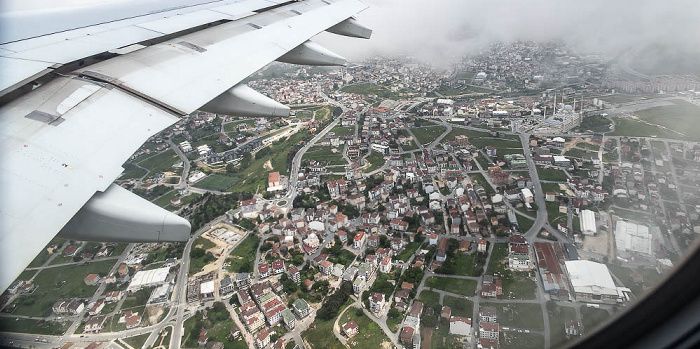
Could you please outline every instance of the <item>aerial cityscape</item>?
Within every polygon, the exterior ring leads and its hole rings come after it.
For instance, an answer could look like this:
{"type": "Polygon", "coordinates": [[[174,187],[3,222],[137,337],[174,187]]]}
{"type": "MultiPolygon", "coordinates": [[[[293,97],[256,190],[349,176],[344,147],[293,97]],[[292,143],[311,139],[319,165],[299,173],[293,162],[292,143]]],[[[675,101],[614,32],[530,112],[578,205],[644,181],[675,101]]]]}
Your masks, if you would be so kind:
{"type": "Polygon", "coordinates": [[[193,232],[187,242],[97,242],[55,237],[0,297],[0,347],[97,349],[378,348],[563,348],[592,333],[650,292],[680,264],[700,233],[700,122],[700,72],[655,73],[640,63],[641,48],[615,56],[583,53],[562,40],[496,40],[447,64],[432,64],[413,54],[374,55],[333,68],[272,62],[246,79],[247,86],[290,108],[289,116],[253,117],[196,110],[152,137],[130,156],[115,184],[189,221],[193,232]]]}

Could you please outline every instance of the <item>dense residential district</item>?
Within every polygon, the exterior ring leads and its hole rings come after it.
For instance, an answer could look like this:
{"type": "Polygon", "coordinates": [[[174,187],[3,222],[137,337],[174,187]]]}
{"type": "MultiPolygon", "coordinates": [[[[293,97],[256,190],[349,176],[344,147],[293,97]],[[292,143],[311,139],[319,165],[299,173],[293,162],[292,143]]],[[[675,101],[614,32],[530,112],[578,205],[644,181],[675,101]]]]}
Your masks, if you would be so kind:
{"type": "Polygon", "coordinates": [[[54,239],[1,297],[0,345],[28,348],[288,348],[557,348],[586,335],[646,293],[680,260],[700,231],[700,125],[689,120],[700,115],[700,80],[687,76],[638,77],[602,56],[578,56],[559,43],[519,42],[495,46],[448,69],[429,67],[408,57],[372,59],[343,68],[325,69],[273,64],[248,79],[251,87],[293,108],[290,117],[270,119],[195,113],[153,137],[127,161],[118,183],[148,200],[191,220],[194,233],[187,243],[101,243],[54,239]]]}

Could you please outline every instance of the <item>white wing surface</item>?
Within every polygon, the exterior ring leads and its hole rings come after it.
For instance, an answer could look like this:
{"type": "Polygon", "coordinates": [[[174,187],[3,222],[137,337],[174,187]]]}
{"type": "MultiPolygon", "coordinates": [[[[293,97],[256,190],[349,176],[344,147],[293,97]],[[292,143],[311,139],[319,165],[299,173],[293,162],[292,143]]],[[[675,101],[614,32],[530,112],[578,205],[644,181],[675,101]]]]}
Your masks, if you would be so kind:
{"type": "MultiPolygon", "coordinates": [[[[351,17],[367,7],[358,0],[330,0],[284,1],[249,0],[245,1],[216,1],[173,9],[10,41],[0,45],[0,85],[2,100],[0,112],[0,287],[3,291],[59,231],[73,237],[106,241],[183,241],[189,239],[190,227],[188,222],[112,184],[123,170],[121,166],[148,138],[198,109],[266,115],[280,115],[286,108],[241,85],[241,81],[273,60],[300,64],[335,65],[346,62],[340,57],[308,40],[326,29],[337,34],[368,38],[371,32],[351,17]],[[105,54],[116,49],[123,54],[105,54]]],[[[3,38],[18,34],[10,30],[3,38]]]]}

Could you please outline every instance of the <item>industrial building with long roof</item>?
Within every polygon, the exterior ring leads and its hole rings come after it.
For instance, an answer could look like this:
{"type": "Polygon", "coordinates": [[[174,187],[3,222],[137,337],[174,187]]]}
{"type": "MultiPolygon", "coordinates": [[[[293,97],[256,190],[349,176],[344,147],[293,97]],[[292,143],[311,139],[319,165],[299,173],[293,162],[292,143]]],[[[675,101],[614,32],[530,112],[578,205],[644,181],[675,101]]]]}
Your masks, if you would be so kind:
{"type": "Polygon", "coordinates": [[[618,287],[615,283],[610,272],[605,264],[584,260],[574,260],[572,261],[565,261],[565,266],[568,273],[571,286],[577,300],[608,302],[616,302],[628,299],[625,293],[631,292],[628,288],[618,287]]]}
{"type": "Polygon", "coordinates": [[[588,235],[592,236],[597,234],[597,229],[595,217],[595,213],[590,210],[582,210],[580,216],[580,224],[583,235],[588,235]]]}
{"type": "Polygon", "coordinates": [[[649,231],[649,227],[645,225],[635,223],[623,220],[618,220],[615,231],[615,239],[616,247],[618,252],[635,252],[648,255],[652,255],[652,235],[649,231]]]}
{"type": "Polygon", "coordinates": [[[150,270],[138,271],[134,276],[127,290],[133,292],[145,287],[158,286],[164,283],[167,279],[170,269],[169,267],[164,267],[162,268],[154,269],[150,270]]]}

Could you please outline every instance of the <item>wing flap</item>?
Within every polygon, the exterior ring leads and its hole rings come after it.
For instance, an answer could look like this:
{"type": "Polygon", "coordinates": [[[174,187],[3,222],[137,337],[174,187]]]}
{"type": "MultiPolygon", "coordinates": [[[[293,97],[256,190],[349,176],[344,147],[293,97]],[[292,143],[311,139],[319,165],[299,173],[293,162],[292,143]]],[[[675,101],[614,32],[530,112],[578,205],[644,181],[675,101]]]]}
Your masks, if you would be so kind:
{"type": "Polygon", "coordinates": [[[356,0],[340,0],[329,5],[322,1],[309,0],[262,13],[243,20],[224,24],[151,46],[135,52],[93,65],[84,69],[117,79],[119,85],[147,96],[187,114],[192,112],[241,81],[254,72],[305,42],[315,35],[365,9],[366,5],[356,0]],[[206,51],[198,52],[181,46],[182,41],[202,47],[206,51]],[[290,16],[289,11],[297,8],[305,15],[290,16]]]}
{"type": "Polygon", "coordinates": [[[57,113],[56,109],[82,87],[92,83],[82,80],[61,77],[0,108],[0,148],[4,151],[0,161],[0,265],[0,288],[5,289],[34,257],[96,192],[106,190],[123,170],[120,165],[153,134],[173,124],[178,118],[163,110],[114,88],[102,87],[60,116],[61,122],[44,122],[25,117],[35,110],[57,113]]]}

